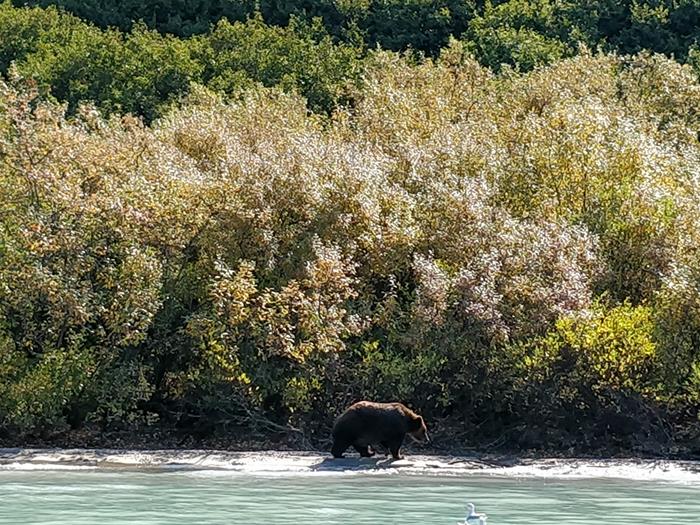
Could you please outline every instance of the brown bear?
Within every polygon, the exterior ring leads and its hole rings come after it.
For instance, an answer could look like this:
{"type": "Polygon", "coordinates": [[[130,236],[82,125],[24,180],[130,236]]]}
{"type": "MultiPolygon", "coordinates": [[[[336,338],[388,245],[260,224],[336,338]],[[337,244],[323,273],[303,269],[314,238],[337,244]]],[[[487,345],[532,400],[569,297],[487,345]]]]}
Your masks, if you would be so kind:
{"type": "Polygon", "coordinates": [[[345,450],[352,445],[362,457],[371,457],[376,453],[370,450],[370,445],[380,444],[390,451],[394,459],[401,459],[400,450],[406,434],[418,442],[430,442],[427,429],[422,417],[418,415],[401,403],[378,403],[367,401],[360,401],[347,408],[336,420],[332,431],[333,443],[331,452],[334,458],[342,458],[345,450]]]}

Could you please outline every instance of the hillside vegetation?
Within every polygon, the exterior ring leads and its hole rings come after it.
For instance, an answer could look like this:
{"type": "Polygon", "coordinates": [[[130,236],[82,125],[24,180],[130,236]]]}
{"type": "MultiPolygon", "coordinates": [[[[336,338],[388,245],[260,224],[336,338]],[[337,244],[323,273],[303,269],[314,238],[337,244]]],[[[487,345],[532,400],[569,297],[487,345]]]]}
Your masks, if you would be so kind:
{"type": "Polygon", "coordinates": [[[529,71],[490,68],[474,58],[472,42],[451,39],[433,60],[387,51],[361,52],[309,25],[269,26],[259,19],[219,24],[212,32],[185,40],[137,27],[128,33],[101,30],[54,10],[0,8],[0,64],[8,74],[0,84],[0,439],[14,442],[83,428],[137,431],[157,426],[199,436],[280,434],[323,447],[335,414],[356,399],[401,400],[425,416],[440,445],[586,451],[618,449],[645,454],[697,454],[700,450],[700,142],[700,85],[691,66],[658,54],[619,55],[585,50],[529,71]],[[73,32],[52,30],[73,23],[73,32]]]}
{"type": "Polygon", "coordinates": [[[635,53],[645,49],[685,58],[690,48],[697,45],[700,32],[700,2],[695,0],[343,0],[200,0],[193,2],[162,0],[147,2],[131,0],[14,0],[14,5],[59,6],[102,27],[117,27],[123,30],[132,30],[135,21],[142,21],[157,31],[183,36],[205,33],[223,17],[231,21],[243,21],[258,12],[268,24],[285,25],[294,17],[308,21],[318,17],[330,33],[340,40],[360,42],[372,48],[378,46],[397,51],[411,47],[434,56],[447,44],[450,36],[469,39],[479,57],[496,66],[500,60],[516,62],[556,58],[559,54],[575,53],[578,42],[624,53],[635,53]]]}
{"type": "Polygon", "coordinates": [[[55,9],[17,9],[5,2],[0,4],[0,73],[9,74],[12,67],[14,73],[34,80],[41,91],[57,100],[67,102],[70,113],[82,102],[92,101],[103,113],[132,113],[143,117],[149,122],[162,115],[183,96],[188,93],[193,82],[208,86],[219,92],[232,96],[254,85],[277,86],[288,91],[296,91],[306,97],[311,110],[329,112],[343,100],[347,84],[358,77],[360,50],[345,44],[335,44],[319,24],[293,23],[286,27],[268,26],[259,17],[234,23],[222,20],[206,35],[185,39],[163,36],[141,24],[128,33],[113,29],[103,30],[55,9]]]}

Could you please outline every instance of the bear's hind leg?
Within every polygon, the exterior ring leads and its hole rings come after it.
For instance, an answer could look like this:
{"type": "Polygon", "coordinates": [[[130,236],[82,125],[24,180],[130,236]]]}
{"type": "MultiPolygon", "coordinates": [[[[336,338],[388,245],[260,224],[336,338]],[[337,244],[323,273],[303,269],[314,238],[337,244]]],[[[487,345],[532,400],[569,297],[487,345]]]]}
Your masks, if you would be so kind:
{"type": "Polygon", "coordinates": [[[382,451],[385,456],[388,456],[390,453],[389,448],[390,448],[388,443],[387,441],[383,441],[379,444],[382,446],[383,450],[384,451],[382,451]]]}
{"type": "Polygon", "coordinates": [[[349,445],[349,443],[334,440],[331,450],[331,452],[334,458],[344,458],[343,454],[349,445]]]}
{"type": "Polygon", "coordinates": [[[362,445],[354,444],[353,446],[358,453],[359,453],[361,457],[371,457],[375,455],[374,451],[370,449],[368,445],[362,445]]]}

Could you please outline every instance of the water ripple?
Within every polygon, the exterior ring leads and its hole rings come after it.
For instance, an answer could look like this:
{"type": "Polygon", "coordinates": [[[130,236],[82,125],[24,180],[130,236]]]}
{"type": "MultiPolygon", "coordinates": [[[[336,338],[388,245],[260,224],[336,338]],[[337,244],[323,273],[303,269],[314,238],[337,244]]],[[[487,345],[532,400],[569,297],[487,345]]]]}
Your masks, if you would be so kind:
{"type": "MultiPolygon", "coordinates": [[[[260,470],[202,468],[198,469],[159,469],[151,454],[142,454],[150,466],[143,469],[143,463],[125,466],[125,462],[100,462],[83,450],[82,465],[92,463],[92,470],[37,470],[12,468],[0,470],[0,488],[4,501],[0,507],[0,524],[55,525],[192,525],[266,524],[285,525],[381,525],[385,524],[452,525],[463,518],[466,502],[474,501],[480,511],[489,513],[489,525],[586,525],[590,524],[623,525],[649,524],[697,525],[700,514],[700,500],[696,483],[591,476],[589,471],[600,472],[600,465],[582,462],[577,464],[587,475],[567,479],[560,477],[494,475],[489,469],[508,468],[492,466],[440,475],[436,467],[420,472],[415,468],[367,469],[352,468],[327,476],[300,466],[309,463],[310,455],[281,455],[293,468],[275,470],[272,476],[267,468],[260,470]]],[[[26,454],[19,462],[41,461],[50,464],[46,451],[33,456],[26,454]]],[[[655,463],[645,467],[668,476],[676,471],[655,463]]],[[[618,462],[625,472],[646,465],[639,462],[618,462]]],[[[18,463],[17,452],[5,456],[4,466],[18,463]]],[[[178,452],[171,457],[181,463],[189,455],[178,452]]],[[[216,459],[218,463],[229,461],[234,456],[224,455],[216,459]]],[[[164,460],[169,454],[162,452],[159,457],[164,460]]],[[[260,465],[260,458],[253,458],[253,463],[260,465]]],[[[540,465],[539,471],[553,471],[540,465]]]]}

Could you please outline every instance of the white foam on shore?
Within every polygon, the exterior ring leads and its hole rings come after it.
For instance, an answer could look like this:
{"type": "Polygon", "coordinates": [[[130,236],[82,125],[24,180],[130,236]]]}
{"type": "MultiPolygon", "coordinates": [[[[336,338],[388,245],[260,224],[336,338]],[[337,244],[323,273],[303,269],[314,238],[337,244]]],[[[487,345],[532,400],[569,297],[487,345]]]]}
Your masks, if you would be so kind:
{"type": "Polygon", "coordinates": [[[61,471],[68,470],[66,471],[79,470],[95,470],[100,468],[96,466],[76,465],[69,465],[46,463],[20,462],[11,462],[9,463],[4,463],[0,464],[0,471],[61,471]]]}
{"type": "Polygon", "coordinates": [[[181,471],[204,475],[208,473],[274,476],[373,474],[397,474],[443,476],[487,476],[531,479],[536,478],[557,480],[586,479],[623,479],[641,481],[700,484],[700,461],[637,460],[556,460],[552,459],[534,460],[482,460],[477,458],[436,456],[412,456],[403,460],[349,457],[338,461],[320,453],[264,452],[231,452],[192,450],[183,451],[167,450],[155,451],[15,449],[0,449],[0,471],[129,469],[134,470],[181,471]]]}
{"type": "Polygon", "coordinates": [[[568,480],[583,479],[622,479],[638,481],[671,482],[700,484],[700,463],[686,461],[642,460],[541,460],[505,467],[489,468],[485,469],[484,473],[520,478],[535,478],[568,480]]]}

